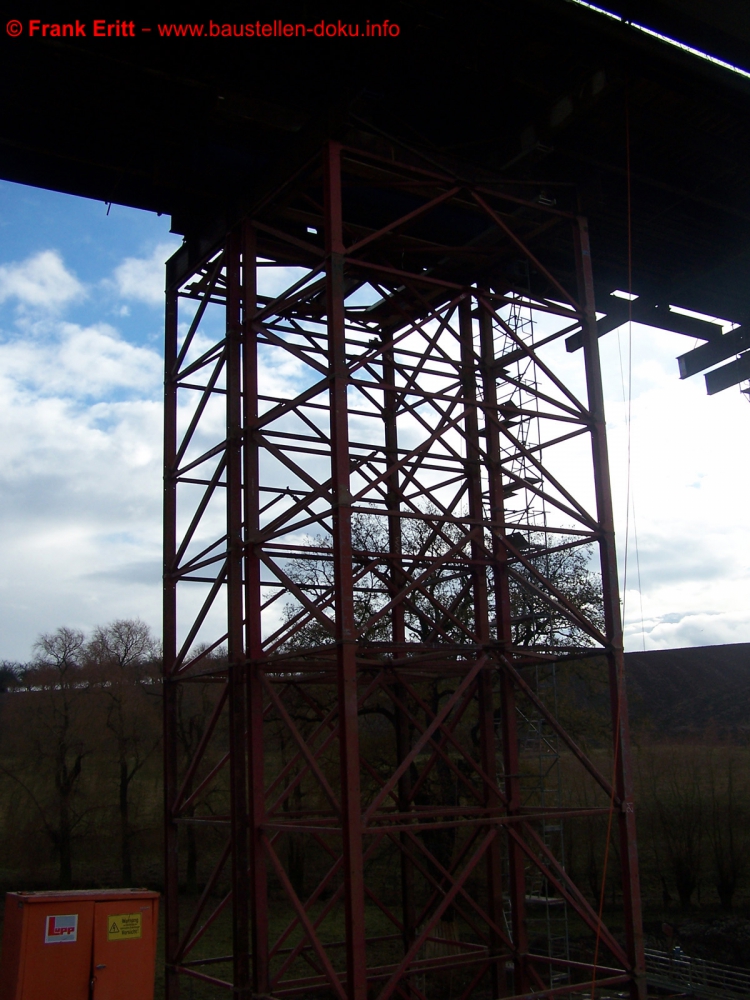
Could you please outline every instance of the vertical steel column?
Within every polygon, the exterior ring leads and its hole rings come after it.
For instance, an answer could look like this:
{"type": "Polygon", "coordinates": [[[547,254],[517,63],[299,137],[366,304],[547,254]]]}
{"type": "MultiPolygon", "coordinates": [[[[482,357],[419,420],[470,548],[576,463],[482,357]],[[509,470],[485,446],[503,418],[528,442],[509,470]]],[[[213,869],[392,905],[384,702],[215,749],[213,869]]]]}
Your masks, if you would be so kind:
{"type": "Polygon", "coordinates": [[[247,660],[249,804],[249,858],[252,973],[253,990],[257,995],[269,992],[269,967],[267,877],[261,827],[265,817],[265,792],[263,710],[261,606],[261,566],[256,547],[260,525],[260,503],[259,448],[253,432],[258,420],[258,331],[253,319],[257,306],[256,231],[248,222],[243,227],[242,285],[243,289],[243,401],[244,441],[245,636],[247,660]]]}
{"type": "Polygon", "coordinates": [[[600,545],[606,634],[611,640],[607,654],[613,731],[613,749],[615,760],[615,788],[622,805],[618,818],[627,950],[635,975],[631,989],[633,1000],[644,1000],[646,995],[645,964],[633,794],[633,779],[624,673],[623,632],[621,618],[605,416],[596,320],[594,288],[587,220],[580,216],[574,228],[576,258],[582,307],[582,333],[591,428],[593,466],[598,520],[600,527],[600,545]]]}
{"type": "Polygon", "coordinates": [[[241,272],[242,244],[241,231],[238,227],[229,234],[226,255],[226,415],[227,437],[226,450],[227,536],[228,684],[232,860],[233,974],[235,996],[250,996],[248,903],[248,820],[246,778],[246,665],[243,618],[243,510],[242,461],[243,440],[242,417],[242,283],[241,272]]]}
{"type": "Polygon", "coordinates": [[[356,645],[352,567],[351,508],[348,426],[348,380],[344,302],[344,255],[340,158],[341,148],[337,142],[329,142],[326,150],[324,184],[324,211],[327,261],[326,266],[327,320],[329,358],[333,567],[335,591],[339,738],[342,839],[343,843],[346,934],[347,988],[348,1000],[367,1000],[363,860],[361,818],[356,645]]]}
{"type": "MultiPolygon", "coordinates": [[[[472,299],[468,292],[459,304],[459,324],[461,343],[461,368],[465,408],[464,429],[466,444],[466,475],[468,483],[468,505],[472,528],[471,555],[474,610],[474,628],[478,645],[478,656],[488,652],[491,641],[490,616],[487,569],[487,541],[485,537],[482,489],[482,450],[480,446],[477,391],[477,371],[472,313],[472,299]]],[[[478,719],[482,768],[492,782],[496,782],[497,763],[496,759],[493,678],[497,668],[494,658],[490,657],[487,667],[482,670],[478,684],[478,719]]],[[[502,862],[499,836],[490,844],[487,854],[487,902],[489,915],[494,924],[500,925],[503,919],[502,862]]],[[[505,962],[496,960],[502,942],[492,927],[490,935],[492,962],[490,970],[493,1000],[506,992],[505,962]]],[[[484,805],[488,812],[498,813],[500,804],[497,794],[485,782],[484,791],[484,805]]],[[[485,409],[485,429],[489,423],[485,409]]]]}
{"type": "MultiPolygon", "coordinates": [[[[400,480],[398,468],[397,396],[395,378],[395,369],[392,348],[385,348],[383,352],[383,380],[384,396],[383,413],[386,462],[389,470],[384,477],[386,492],[386,507],[388,514],[389,557],[390,562],[389,575],[391,582],[391,597],[395,596],[403,585],[403,575],[400,562],[402,554],[401,505],[400,480]]],[[[391,611],[392,633],[392,641],[399,646],[405,644],[405,619],[403,602],[398,602],[391,611]]]]}
{"type": "Polygon", "coordinates": [[[177,688],[172,675],[177,654],[176,615],[176,582],[174,575],[176,552],[176,503],[177,395],[176,376],[178,332],[178,297],[176,288],[168,288],[166,295],[165,330],[164,437],[163,578],[163,691],[165,862],[165,995],[168,1000],[177,1000],[179,992],[179,978],[173,967],[179,945],[178,882],[179,878],[178,843],[179,833],[173,810],[178,788],[177,765],[177,688]]]}
{"type": "MultiPolygon", "coordinates": [[[[387,346],[383,352],[383,415],[386,464],[389,470],[384,477],[388,518],[390,596],[393,600],[403,586],[404,580],[401,562],[403,543],[402,539],[400,478],[397,466],[398,458],[397,398],[393,349],[387,346]]],[[[398,835],[402,846],[400,859],[401,875],[403,939],[405,953],[412,946],[415,933],[414,880],[413,866],[409,856],[409,836],[403,831],[398,835]]],[[[394,691],[397,701],[395,708],[397,766],[401,765],[409,751],[410,738],[408,718],[402,707],[406,693],[403,685],[394,680],[394,691]]],[[[399,601],[391,610],[391,638],[397,650],[396,656],[403,655],[406,641],[404,605],[399,601]]],[[[411,809],[411,775],[408,767],[398,780],[398,808],[403,814],[411,809]]]]}
{"type": "MultiPolygon", "coordinates": [[[[487,449],[487,466],[496,613],[500,661],[500,710],[504,776],[508,815],[519,815],[521,803],[520,769],[514,683],[502,666],[503,657],[510,657],[512,642],[510,590],[507,566],[508,555],[504,540],[506,532],[501,463],[500,436],[492,320],[492,316],[486,304],[480,302],[479,315],[480,341],[487,449]]],[[[524,957],[528,950],[525,910],[525,864],[521,848],[510,834],[507,839],[509,895],[513,941],[515,950],[514,975],[514,993],[526,992],[529,987],[524,957]]]]}

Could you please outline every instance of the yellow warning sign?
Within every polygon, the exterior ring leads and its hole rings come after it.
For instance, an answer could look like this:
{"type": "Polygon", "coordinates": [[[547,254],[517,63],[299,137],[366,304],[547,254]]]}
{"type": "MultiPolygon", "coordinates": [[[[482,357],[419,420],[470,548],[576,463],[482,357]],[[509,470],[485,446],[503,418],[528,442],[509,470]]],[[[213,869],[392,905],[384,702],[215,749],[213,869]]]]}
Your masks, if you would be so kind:
{"type": "Polygon", "coordinates": [[[142,915],[139,911],[138,913],[133,913],[108,916],[107,921],[108,928],[107,933],[107,937],[108,941],[139,939],[142,937],[142,915]]]}

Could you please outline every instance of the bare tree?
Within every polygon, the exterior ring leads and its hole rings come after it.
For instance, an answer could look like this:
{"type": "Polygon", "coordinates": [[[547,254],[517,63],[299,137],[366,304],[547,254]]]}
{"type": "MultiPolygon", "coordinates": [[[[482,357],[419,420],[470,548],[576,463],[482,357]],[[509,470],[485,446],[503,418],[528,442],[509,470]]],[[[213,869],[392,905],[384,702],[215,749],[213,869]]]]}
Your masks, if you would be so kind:
{"type": "Polygon", "coordinates": [[[747,853],[747,799],[737,787],[736,761],[733,755],[719,767],[713,753],[708,762],[708,778],[709,792],[707,832],[711,847],[714,880],[722,908],[728,911],[732,909],[734,896],[741,881],[748,870],[747,853]]]}
{"type": "Polygon", "coordinates": [[[159,744],[160,734],[156,699],[148,697],[149,689],[154,689],[157,673],[155,667],[158,648],[148,626],[141,621],[133,619],[118,619],[105,626],[97,627],[86,647],[86,657],[97,682],[97,687],[106,705],[106,727],[111,737],[114,757],[118,771],[118,802],[121,875],[124,886],[132,883],[132,846],[131,787],[136,775],[140,772],[159,744]]]}
{"type": "MultiPolygon", "coordinates": [[[[462,524],[446,518],[437,508],[426,507],[421,518],[403,518],[400,528],[400,557],[404,581],[398,580],[399,567],[389,555],[392,548],[384,518],[365,514],[355,515],[352,521],[352,565],[354,581],[354,618],[363,645],[390,639],[391,622],[385,613],[396,591],[412,580],[420,583],[406,588],[402,602],[403,630],[407,640],[426,646],[472,645],[475,639],[475,566],[471,558],[471,540],[462,524]]],[[[512,541],[524,558],[514,563],[510,599],[514,641],[520,645],[574,648],[593,644],[590,636],[554,593],[563,593],[596,626],[603,626],[601,579],[589,570],[589,552],[585,547],[571,548],[568,537],[555,539],[540,532],[512,541]]],[[[330,539],[320,536],[310,540],[308,554],[289,561],[285,568],[293,599],[285,605],[284,622],[288,633],[284,649],[300,651],[331,643],[331,633],[323,616],[333,617],[333,554],[330,539]]],[[[416,732],[415,719],[423,714],[426,730],[455,689],[453,680],[438,678],[426,683],[421,707],[401,691],[400,700],[409,710],[401,713],[388,704],[372,699],[360,714],[383,716],[392,725],[391,741],[381,741],[375,752],[407,754],[416,732]],[[409,719],[404,726],[398,715],[409,719]]],[[[459,805],[458,766],[453,768],[443,746],[413,799],[419,805],[440,803],[451,809],[459,805]]],[[[435,886],[444,884],[444,871],[450,871],[456,844],[456,828],[435,827],[419,833],[430,859],[428,864],[435,886]]],[[[301,885],[300,867],[304,865],[290,839],[289,871],[301,885]]],[[[405,798],[418,776],[414,763],[398,786],[405,798]]],[[[494,589],[488,580],[489,613],[493,616],[494,589]]],[[[441,922],[452,925],[454,908],[448,907],[441,922]]],[[[298,809],[302,786],[298,781],[294,787],[297,798],[293,804],[298,809]]],[[[305,722],[290,711],[294,722],[301,730],[305,722]]]]}
{"type": "Polygon", "coordinates": [[[4,693],[11,689],[17,688],[22,681],[23,675],[27,669],[25,665],[12,661],[4,660],[0,662],[0,693],[4,693]]]}
{"type": "Polygon", "coordinates": [[[85,724],[90,688],[81,664],[84,636],[80,630],[62,627],[53,632],[42,634],[34,646],[38,658],[23,674],[23,690],[14,695],[11,710],[6,706],[3,734],[5,745],[2,769],[25,793],[34,806],[59,858],[59,882],[61,888],[69,888],[72,880],[72,835],[84,815],[77,802],[84,758],[92,752],[95,737],[85,724]]]}
{"type": "Polygon", "coordinates": [[[677,752],[662,760],[663,774],[652,782],[656,796],[656,812],[659,819],[661,838],[669,863],[682,908],[686,910],[690,907],[693,894],[698,887],[704,866],[705,818],[705,806],[698,763],[693,755],[677,752]]]}
{"type": "Polygon", "coordinates": [[[568,547],[565,537],[544,534],[540,532],[526,537],[519,534],[510,538],[527,562],[511,566],[510,597],[514,643],[523,646],[532,646],[540,643],[563,647],[592,645],[592,640],[588,633],[567,616],[549,588],[549,583],[602,631],[604,627],[602,589],[600,576],[589,568],[591,546],[568,547]]]}

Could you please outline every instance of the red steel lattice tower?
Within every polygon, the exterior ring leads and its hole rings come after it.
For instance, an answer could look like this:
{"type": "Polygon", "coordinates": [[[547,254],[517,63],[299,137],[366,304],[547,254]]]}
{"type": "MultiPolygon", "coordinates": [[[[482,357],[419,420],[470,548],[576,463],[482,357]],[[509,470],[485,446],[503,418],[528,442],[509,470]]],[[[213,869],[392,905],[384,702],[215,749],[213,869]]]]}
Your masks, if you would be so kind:
{"type": "Polygon", "coordinates": [[[471,178],[371,137],[331,143],[213,245],[186,244],[167,265],[165,465],[165,700],[167,996],[174,1000],[186,976],[242,997],[469,998],[591,991],[592,981],[645,996],[631,768],[622,668],[622,638],[590,252],[585,221],[530,185],[485,177],[471,178]],[[608,927],[540,832],[543,823],[561,823],[574,839],[578,822],[601,822],[602,836],[613,817],[625,936],[608,927]],[[583,752],[535,681],[545,669],[607,661],[613,742],[594,757],[583,752]],[[550,727],[568,773],[590,790],[584,805],[568,796],[552,808],[524,792],[517,720],[522,709],[550,727]],[[576,954],[554,957],[527,931],[528,882],[533,873],[568,910],[583,943],[576,954]],[[582,567],[592,552],[601,572],[601,601],[585,600],[565,576],[565,566],[582,567]],[[585,372],[561,377],[553,368],[562,337],[581,331],[585,372]],[[196,859],[207,866],[202,889],[180,903],[180,881],[196,879],[196,859]],[[521,329],[514,319],[520,310],[533,311],[535,322],[521,329]]]}

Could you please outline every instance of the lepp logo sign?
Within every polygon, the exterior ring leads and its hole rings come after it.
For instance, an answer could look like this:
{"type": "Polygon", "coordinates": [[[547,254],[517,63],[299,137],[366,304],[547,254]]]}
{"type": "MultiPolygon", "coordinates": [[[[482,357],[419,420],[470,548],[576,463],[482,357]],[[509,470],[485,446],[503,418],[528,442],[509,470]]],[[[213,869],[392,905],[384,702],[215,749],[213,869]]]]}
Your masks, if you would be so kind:
{"type": "Polygon", "coordinates": [[[72,915],[50,915],[46,917],[45,926],[45,943],[75,942],[77,940],[78,914],[72,915]]]}

